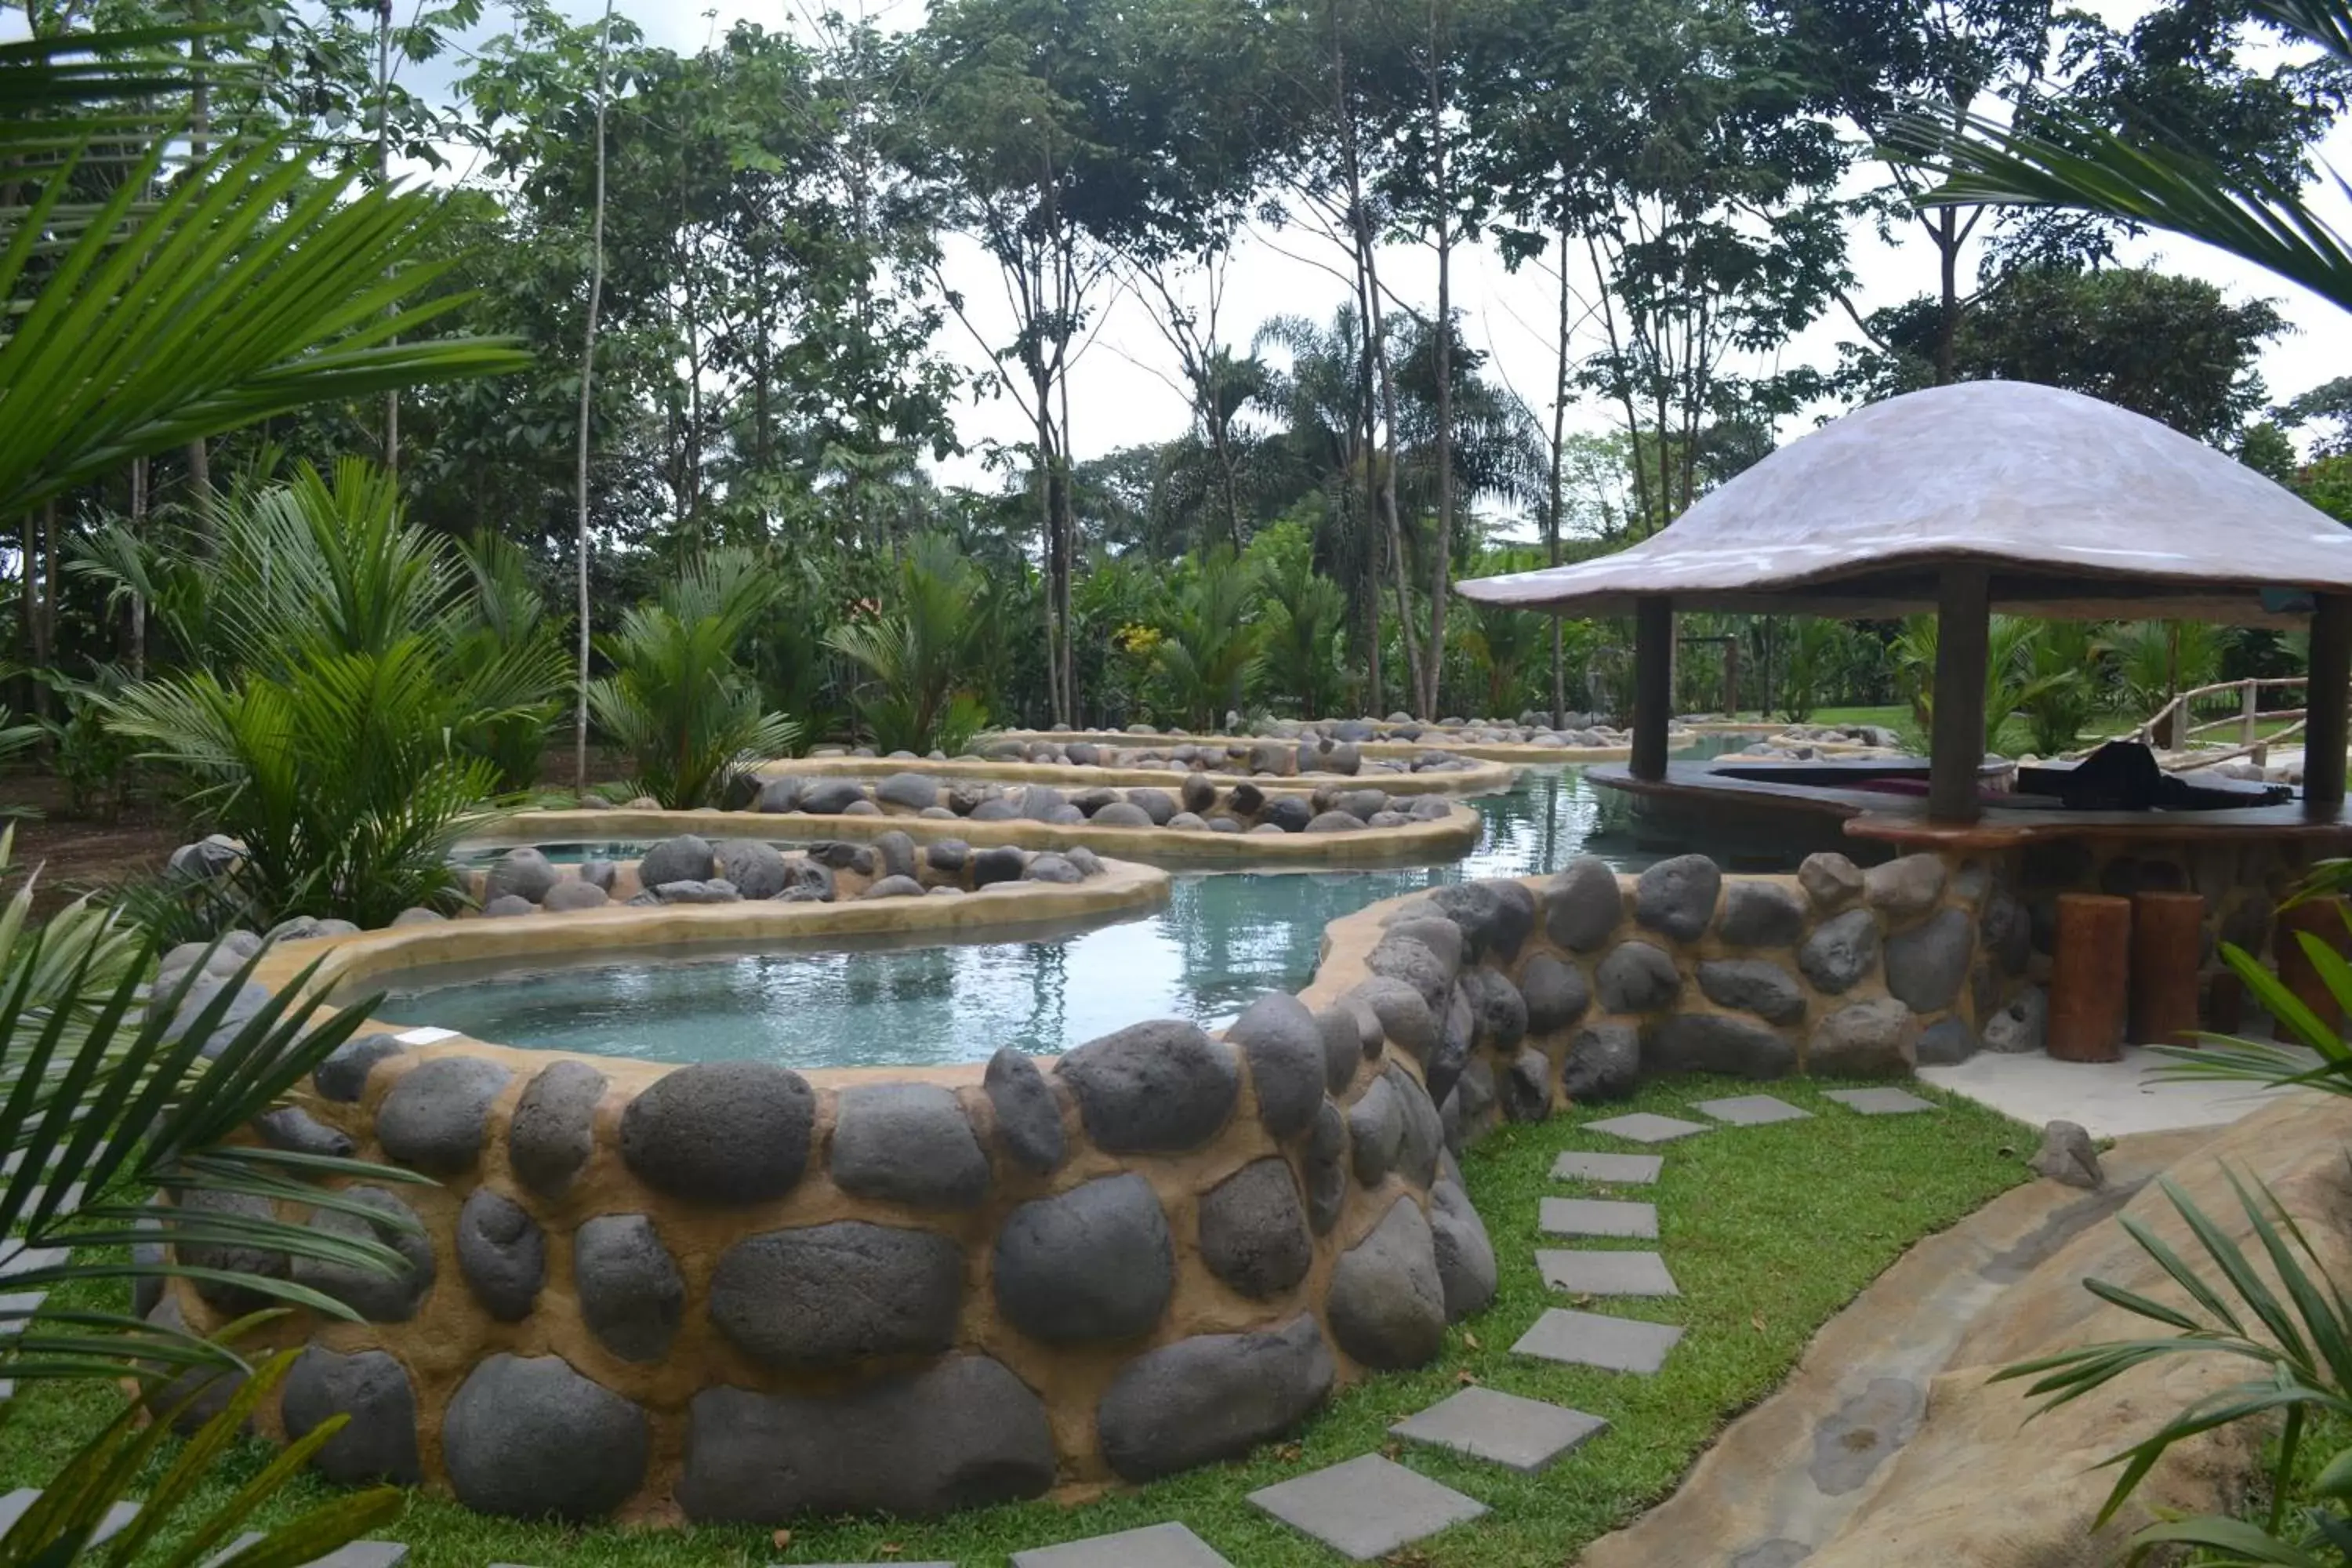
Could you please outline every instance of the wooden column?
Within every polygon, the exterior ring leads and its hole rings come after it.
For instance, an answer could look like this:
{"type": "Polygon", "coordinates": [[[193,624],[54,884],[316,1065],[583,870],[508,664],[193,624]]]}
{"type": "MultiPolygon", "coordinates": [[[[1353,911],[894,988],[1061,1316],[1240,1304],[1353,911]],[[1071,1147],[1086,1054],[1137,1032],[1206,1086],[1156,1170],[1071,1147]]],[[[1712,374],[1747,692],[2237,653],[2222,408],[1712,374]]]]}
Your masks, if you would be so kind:
{"type": "Polygon", "coordinates": [[[1978,775],[1983,760],[1990,614],[1988,571],[1982,565],[1953,564],[1943,569],[1939,588],[1937,663],[1934,677],[1928,816],[1934,822],[1973,823],[1979,815],[1978,775]]]}
{"type": "Polygon", "coordinates": [[[2138,1046],[2190,1046],[2200,1023],[2200,956],[2205,900],[2194,891],[2143,891],[2131,896],[2128,1041],[2138,1046]]]}
{"type": "Polygon", "coordinates": [[[2053,1058],[2079,1063],[2119,1060],[2127,1015],[2126,1005],[2129,977],[2131,904],[2127,899],[2096,894],[2065,893],[2058,897],[2046,1049],[2053,1058]]]}
{"type": "Polygon", "coordinates": [[[2347,732],[2347,689],[2352,689],[2352,595],[2319,595],[2312,619],[2307,670],[2305,741],[2303,792],[2307,816],[2330,819],[2339,814],[2346,797],[2347,752],[2352,732],[2347,732]]]}
{"type": "Polygon", "coordinates": [[[1670,598],[1654,595],[1637,601],[1635,615],[1635,690],[1633,742],[1628,772],[1637,779],[1657,781],[1665,778],[1672,700],[1674,620],[1670,598]]]}

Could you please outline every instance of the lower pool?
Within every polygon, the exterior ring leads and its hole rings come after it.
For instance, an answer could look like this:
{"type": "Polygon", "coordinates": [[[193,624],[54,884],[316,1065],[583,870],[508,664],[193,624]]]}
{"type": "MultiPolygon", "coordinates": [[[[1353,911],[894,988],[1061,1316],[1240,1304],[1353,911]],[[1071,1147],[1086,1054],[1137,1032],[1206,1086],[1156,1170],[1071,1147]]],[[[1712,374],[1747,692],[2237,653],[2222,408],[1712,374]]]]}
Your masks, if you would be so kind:
{"type": "Polygon", "coordinates": [[[1039,941],[631,960],[474,977],[392,994],[374,1012],[388,1022],[444,1026],[484,1041],[668,1061],[761,1058],[793,1068],[937,1065],[985,1058],[1002,1046],[1050,1054],[1141,1019],[1174,1016],[1215,1026],[1269,989],[1297,989],[1311,979],[1325,924],[1376,901],[1444,882],[1546,872],[1588,852],[1631,870],[1692,846],[1637,842],[1623,795],[1590,786],[1576,769],[1528,770],[1510,793],[1475,801],[1486,828],[1472,854],[1449,865],[1340,872],[1180,874],[1165,910],[1143,919],[1039,941]]]}

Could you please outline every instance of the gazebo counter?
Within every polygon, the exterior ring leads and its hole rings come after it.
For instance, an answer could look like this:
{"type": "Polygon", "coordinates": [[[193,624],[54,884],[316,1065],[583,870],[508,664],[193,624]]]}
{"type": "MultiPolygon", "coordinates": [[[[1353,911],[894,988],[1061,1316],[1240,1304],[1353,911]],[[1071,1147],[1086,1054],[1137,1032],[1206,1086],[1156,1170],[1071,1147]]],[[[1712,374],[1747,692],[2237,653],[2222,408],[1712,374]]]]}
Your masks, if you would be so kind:
{"type": "MultiPolygon", "coordinates": [[[[877,779],[903,771],[943,779],[1018,784],[1044,784],[1066,788],[1177,787],[1192,772],[1181,767],[1118,767],[990,761],[971,756],[940,761],[925,758],[828,755],[769,761],[754,770],[762,778],[806,777],[877,779]]],[[[1326,773],[1271,775],[1208,772],[1202,775],[1221,790],[1245,783],[1271,792],[1303,793],[1326,784],[1340,787],[1378,787],[1394,795],[1443,795],[1466,798],[1508,792],[1517,779],[1517,768],[1502,763],[1465,759],[1475,765],[1439,772],[1361,774],[1326,773]]],[[[1547,761],[1564,761],[1560,754],[1546,752],[1547,761]]]]}
{"type": "Polygon", "coordinates": [[[2025,909],[1984,859],[1916,855],[1864,871],[1841,855],[1822,854],[1792,877],[1727,874],[1704,855],[1679,856],[1634,877],[1588,856],[1554,875],[1437,889],[1379,903],[1327,927],[1321,971],[1302,996],[1317,1007],[1355,1002],[1378,1008],[1392,1031],[1427,1032],[1433,1084],[1459,1074],[1441,1103],[1450,1136],[1471,1136],[1496,1120],[1540,1120],[1560,1106],[1621,1098],[1651,1075],[1696,1071],[1768,1079],[1795,1073],[1905,1076],[1919,1065],[1958,1062],[1980,1049],[2038,1051],[2042,1044],[2025,909]],[[1454,994],[1437,1003],[1409,994],[1424,978],[1423,921],[1443,913],[1466,933],[1465,971],[1454,994]]]}
{"type": "MultiPolygon", "coordinates": [[[[294,1268],[364,1312],[359,1324],[296,1312],[256,1333],[257,1347],[311,1347],[255,1425],[278,1440],[334,1412],[355,1419],[315,1463],[338,1481],[380,1475],[446,1488],[472,1508],[527,1516],[777,1523],[807,1511],[923,1514],[1156,1477],[1241,1454],[1293,1428],[1341,1385],[1441,1355],[1446,1324],[1485,1306],[1496,1285],[1492,1247],[1450,1160],[1420,1058],[1363,1006],[1313,1012],[1279,992],[1253,1005],[1221,1040],[1178,1022],[1142,1023],[1051,1062],[1003,1049],[983,1066],[805,1072],[740,1061],[670,1068],[625,1058],[362,1033],[313,1076],[289,1131],[425,1173],[436,1184],[377,1187],[366,1201],[405,1207],[422,1223],[404,1277],[381,1281],[294,1268]]],[[[524,957],[580,935],[745,934],[865,909],[710,907],[442,924],[289,944],[267,955],[261,973],[281,986],[321,952],[326,982],[346,988],[443,952],[478,961],[485,941],[524,957]]],[[[246,1309],[205,1282],[173,1280],[159,1310],[209,1331],[246,1309]]],[[[1016,901],[996,896],[898,902],[909,913],[1016,901]]],[[[1165,886],[1161,874],[1129,866],[1106,873],[1165,886]]],[[[1051,885],[1017,899],[1064,901],[1075,889],[1051,885]]]]}
{"type": "Polygon", "coordinates": [[[914,815],[821,816],[704,809],[682,812],[638,808],[520,812],[500,818],[467,840],[467,847],[656,840],[684,832],[711,838],[835,840],[870,845],[888,832],[905,833],[919,847],[959,840],[976,849],[1004,846],[1045,852],[1084,847],[1106,858],[1176,869],[1269,870],[1379,868],[1451,861],[1475,847],[1484,821],[1473,808],[1450,801],[1445,816],[1398,826],[1344,832],[1276,835],[1049,823],[1023,819],[987,820],[926,818],[914,815]]]}
{"type": "MultiPolygon", "coordinates": [[[[1404,761],[1423,751],[1443,751],[1475,759],[1516,766],[1573,765],[1623,760],[1629,755],[1629,746],[1549,746],[1468,741],[1433,726],[1420,741],[1370,740],[1351,742],[1364,758],[1404,761]]],[[[1154,742],[1244,747],[1284,737],[1164,734],[1146,737],[1119,731],[1003,731],[996,732],[997,738],[1030,743],[1090,743],[1108,746],[1132,746],[1154,742]]]]}
{"type": "MultiPolygon", "coordinates": [[[[955,942],[1002,936],[1005,941],[1142,917],[1166,905],[1171,882],[1155,867],[1106,858],[1098,874],[1076,883],[1009,880],[956,897],[862,898],[857,895],[877,879],[851,870],[837,873],[844,897],[830,902],[744,899],[730,902],[636,904],[626,901],[640,889],[635,861],[615,866],[614,901],[594,909],[405,924],[315,941],[280,942],[263,955],[253,981],[276,991],[316,962],[313,988],[335,1002],[352,1000],[392,976],[416,985],[430,970],[635,954],[691,958],[697,949],[730,949],[769,944],[820,947],[836,939],[955,942]]],[[[559,866],[557,884],[581,881],[580,866],[559,866]]],[[[471,879],[478,894],[488,870],[476,870],[471,879]]]]}

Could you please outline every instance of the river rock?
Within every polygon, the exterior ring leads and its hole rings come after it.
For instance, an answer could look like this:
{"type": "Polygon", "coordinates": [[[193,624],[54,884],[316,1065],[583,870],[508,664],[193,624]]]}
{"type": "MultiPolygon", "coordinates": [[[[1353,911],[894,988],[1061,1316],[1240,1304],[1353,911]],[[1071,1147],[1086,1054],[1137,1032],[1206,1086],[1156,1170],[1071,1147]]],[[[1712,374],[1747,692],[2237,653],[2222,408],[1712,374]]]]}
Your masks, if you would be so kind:
{"type": "Polygon", "coordinates": [[[668,883],[683,881],[707,881],[714,873],[716,856],[711,844],[698,836],[687,834],[663,840],[651,847],[638,863],[638,877],[641,887],[653,889],[668,883]]]}
{"type": "Polygon", "coordinates": [[[898,807],[909,813],[918,813],[940,804],[940,786],[933,778],[919,773],[901,772],[887,775],[875,786],[873,796],[880,804],[898,807]]]}
{"type": "Polygon", "coordinates": [[[1344,1209],[1349,1173],[1344,1160],[1349,1145],[1346,1121],[1338,1104],[1326,1100],[1310,1131],[1302,1168],[1305,1182],[1309,1228],[1318,1237],[1328,1233],[1344,1209]]]}
{"type": "Polygon", "coordinates": [[[983,1089],[992,1108],[997,1145],[1010,1159],[1033,1173],[1046,1174],[1061,1165],[1066,1146],[1060,1103],[1050,1083],[1030,1057],[1009,1047],[1001,1048],[992,1056],[983,1075],[983,1089]]]}
{"type": "Polygon", "coordinates": [[[1444,1127],[1433,1099],[1421,1082],[1402,1067],[1391,1067],[1385,1075],[1394,1087],[1402,1109],[1403,1130],[1397,1154],[1397,1169],[1409,1183],[1424,1188],[1433,1181],[1444,1147],[1444,1127]]]}
{"type": "Polygon", "coordinates": [[[1304,1279],[1313,1260],[1313,1250],[1296,1183],[1286,1160],[1272,1155],[1248,1163],[1202,1195],[1199,1213],[1200,1250],[1203,1260],[1216,1277],[1243,1295],[1262,1300],[1286,1291],[1304,1279]]]}
{"type": "Polygon", "coordinates": [[[455,1251],[460,1274],[474,1295],[492,1319],[504,1322],[519,1322],[531,1313],[545,1279],[545,1241],[540,1226],[520,1205],[488,1187],[478,1187],[468,1196],[459,1213],[455,1251]]]}
{"type": "Polygon", "coordinates": [[[753,808],[759,813],[781,815],[798,809],[801,784],[797,778],[785,777],[767,780],[761,785],[753,808]]]}
{"type": "Polygon", "coordinates": [[[1449,1321],[1458,1321],[1484,1309],[1495,1297],[1498,1285],[1498,1264],[1486,1229],[1465,1191],[1455,1181],[1443,1178],[1432,1186],[1429,1219],[1433,1236],[1435,1261],[1449,1321]]]}
{"type": "Polygon", "coordinates": [[[560,1060],[541,1070],[525,1088],[508,1121],[509,1163],[516,1176],[532,1189],[547,1196],[561,1196],[593,1152],[595,1111],[608,1085],[604,1075],[581,1062],[560,1060]]]}
{"type": "Polygon", "coordinates": [[[696,1202],[721,1205],[751,1204],[780,1196],[798,1183],[807,1164],[814,1114],[814,1096],[800,1075],[772,1064],[751,1060],[696,1063],[664,1075],[633,1099],[620,1120],[623,1159],[639,1178],[669,1195],[696,1202]]]}
{"type": "Polygon", "coordinates": [[[1369,1235],[1340,1257],[1333,1270],[1326,1307],[1331,1331],[1340,1349],[1363,1365],[1377,1370],[1403,1370],[1425,1364],[1441,1352],[1446,1322],[1446,1307],[1431,1226],[1412,1196],[1401,1196],[1369,1235]]]}
{"type": "Polygon", "coordinates": [[[1885,963],[1887,990],[1916,1011],[1932,1012],[1950,1005],[1958,994],[1973,954],[1974,926],[1966,911],[1948,908],[1921,924],[1885,939],[1885,963]]]}
{"type": "Polygon", "coordinates": [[[681,1275],[649,1216],[639,1214],[600,1215],[583,1223],[573,1236],[572,1279],[583,1320],[605,1348],[623,1359],[638,1363],[657,1363],[667,1354],[683,1319],[685,1287],[681,1275]]]}
{"type": "Polygon", "coordinates": [[[1121,1479],[1139,1483],[1215,1461],[1244,1458],[1252,1448],[1292,1431],[1328,1398],[1336,1375],[1336,1365],[1313,1317],[1304,1313],[1276,1331],[1195,1335],[1139,1355],[1126,1364],[1098,1404],[1097,1424],[1105,1458],[1121,1479]]]}
{"type": "Polygon", "coordinates": [[[1783,1076],[1796,1069],[1795,1048],[1780,1034],[1751,1018],[1715,1014],[1678,1014],[1654,1021],[1643,1030],[1641,1054],[1644,1073],[1702,1072],[1761,1079],[1783,1076]]]}
{"type": "Polygon", "coordinates": [[[759,839],[738,838],[722,840],[714,847],[719,877],[734,885],[742,899],[769,900],[782,892],[792,880],[782,853],[772,845],[759,839]]]}
{"type": "Polygon", "coordinates": [[[1353,1154],[1353,1168],[1357,1180],[1366,1187],[1376,1187],[1395,1166],[1404,1132],[1404,1107],[1393,1085],[1385,1075],[1374,1079],[1346,1111],[1346,1124],[1353,1154]]]}
{"type": "Polygon", "coordinates": [[[477,1364],[451,1400],[442,1426],[443,1458],[451,1488],[460,1502],[478,1511],[534,1520],[549,1516],[582,1522],[611,1514],[643,1486],[650,1451],[649,1422],[640,1407],[574,1370],[560,1357],[498,1353],[477,1364]]]}
{"type": "Polygon", "coordinates": [[[1946,868],[1939,856],[1916,852],[1876,866],[1864,873],[1864,901],[1897,923],[1914,919],[1935,908],[1945,888],[1946,868]]]}
{"type": "Polygon", "coordinates": [[[1712,920],[1722,884],[1721,870],[1711,858],[1693,853],[1661,861],[1642,872],[1637,881],[1633,910],[1637,923],[1677,942],[1693,942],[1705,933],[1712,920]]]}
{"type": "Polygon", "coordinates": [[[607,906],[612,901],[606,891],[592,883],[577,879],[566,879],[557,884],[545,898],[541,907],[549,912],[576,912],[607,906]]]}
{"type": "Polygon", "coordinates": [[[1126,802],[1143,813],[1152,826],[1167,826],[1181,808],[1176,798],[1165,790],[1149,787],[1139,787],[1126,790],[1126,802]]]}
{"type": "Polygon", "coordinates": [[[1319,1107],[1325,1090],[1326,1070],[1323,1033],[1313,1014],[1289,992],[1274,992],[1255,1002],[1224,1031],[1227,1044],[1240,1047],[1248,1062],[1262,1123],[1276,1139],[1286,1138],[1305,1130],[1319,1107]]]}
{"type": "Polygon", "coordinates": [[[378,1107],[373,1131],[386,1155],[433,1175],[457,1175],[472,1169],[479,1157],[488,1110],[513,1075],[509,1068],[486,1058],[448,1055],[422,1062],[400,1078],[378,1107]]]}
{"type": "Polygon", "coordinates": [[[1401,981],[1377,976],[1360,983],[1347,995],[1367,1006],[1378,1020],[1387,1039],[1419,1060],[1426,1061],[1435,1049],[1439,1034],[1436,1016],[1419,991],[1401,981]]]}
{"type": "Polygon", "coordinates": [[[971,858],[972,884],[976,889],[998,883],[1020,880],[1028,862],[1025,853],[1013,846],[995,846],[978,850],[971,858]]]}
{"type": "Polygon", "coordinates": [[[1880,943],[1875,920],[1867,910],[1856,909],[1825,921],[1798,948],[1798,965],[1804,974],[1819,990],[1832,995],[1844,993],[1874,970],[1879,962],[1880,943]]]}
{"type": "Polygon", "coordinates": [[[684,1461],[675,1495],[688,1518],[699,1521],[773,1524],[811,1516],[871,1512],[904,1519],[926,1518],[1043,1495],[1055,1480],[1055,1453],[1044,1404],[1018,1377],[990,1357],[958,1354],[915,1373],[878,1377],[829,1395],[769,1394],[727,1386],[706,1388],[690,1401],[684,1461]]]}
{"type": "MultiPolygon", "coordinates": [[[[236,1241],[184,1242],[174,1247],[181,1263],[191,1267],[283,1280],[289,1273],[290,1258],[281,1252],[236,1241]]],[[[173,1198],[182,1209],[197,1215],[216,1215],[240,1220],[271,1220],[278,1217],[275,1202],[261,1194],[195,1189],[185,1190],[173,1198]]],[[[278,1299],[250,1288],[224,1281],[199,1278],[193,1282],[199,1298],[222,1312],[240,1316],[278,1305],[278,1299]]]]}
{"type": "Polygon", "coordinates": [[[1754,1014],[1773,1024],[1785,1025],[1801,1021],[1807,1010],[1807,999],[1796,977],[1780,964],[1763,959],[1701,961],[1696,972],[1701,991],[1717,1005],[1754,1014]]]}
{"type": "Polygon", "coordinates": [[[813,816],[838,816],[847,814],[852,806],[868,803],[864,786],[853,780],[835,778],[819,778],[807,781],[803,786],[799,799],[799,809],[813,816]]]}
{"type": "Polygon", "coordinates": [[[1173,1240],[1159,1199],[1142,1176],[1131,1173],[1095,1179],[1061,1194],[1023,1204],[1008,1216],[994,1246],[992,1278],[998,1309],[1014,1328],[1046,1343],[1067,1344],[1128,1339],[1147,1332],[1159,1321],[1172,1294],[1174,1280],[1173,1240]]]}
{"type": "Polygon", "coordinates": [[[379,1482],[414,1486],[423,1481],[415,1393],[404,1365],[387,1352],[368,1349],[345,1355],[313,1344],[299,1354],[281,1386],[280,1409],[289,1441],[297,1441],[338,1415],[347,1417],[346,1424],[314,1452],[310,1465],[323,1477],[342,1486],[379,1482]]]}
{"type": "Polygon", "coordinates": [[[830,1167],[835,1184],[852,1194],[916,1207],[965,1209],[976,1207],[986,1194],[990,1177],[989,1163],[955,1094],[940,1086],[913,1082],[855,1085],[840,1091],[831,1146],[830,1167]]]}
{"type": "Polygon", "coordinates": [[[1504,1118],[1514,1122],[1530,1122],[1547,1120],[1552,1108],[1550,1060],[1541,1050],[1529,1047],[1518,1050],[1496,1083],[1504,1118]]]}
{"type": "Polygon", "coordinates": [[[298,1106],[284,1106],[256,1118],[251,1125],[263,1142],[271,1148],[289,1152],[339,1158],[352,1154],[356,1142],[341,1129],[323,1123],[298,1106]]]}
{"type": "Polygon", "coordinates": [[[349,1240],[372,1239],[387,1246],[403,1258],[402,1267],[391,1273],[310,1258],[295,1258],[289,1274],[293,1281],[340,1300],[372,1322],[403,1322],[413,1317],[436,1281],[434,1247],[405,1202],[388,1190],[370,1184],[344,1188],[341,1197],[387,1216],[383,1224],[336,1210],[316,1209],[309,1222],[312,1229],[349,1240]]]}
{"type": "Polygon", "coordinates": [[[952,1343],[961,1305],[964,1271],[961,1248],[952,1237],[931,1232],[856,1221],[839,1222],[754,1234],[726,1248],[712,1273],[708,1310],[711,1321],[728,1340],[761,1366],[782,1371],[850,1366],[874,1356],[939,1353],[952,1343]]]}
{"type": "Polygon", "coordinates": [[[1819,852],[1807,857],[1801,864],[1798,875],[1800,883],[1816,910],[1826,913],[1837,910],[1862,894],[1865,884],[1863,871],[1846,856],[1833,852],[1819,852]]]}
{"type": "Polygon", "coordinates": [[[1920,1035],[1914,1049],[1918,1066],[1955,1065],[1972,1057],[1979,1047],[1977,1037],[1964,1019],[1955,1016],[1947,1017],[1927,1027],[1920,1035]]]}
{"type": "Polygon", "coordinates": [[[2045,1125],[2040,1147],[2028,1163],[2036,1173],[2069,1185],[2094,1190],[2105,1185],[2105,1177],[2095,1143],[2084,1128],[2069,1121],[2053,1121],[2045,1125]]]}
{"type": "Polygon", "coordinates": [[[1724,942],[1731,946],[1783,948],[1794,944],[1803,933],[1805,911],[1796,894],[1776,883],[1744,878],[1730,880],[1726,887],[1722,917],[1717,932],[1724,942]]]}
{"type": "Polygon", "coordinates": [[[1610,951],[1596,969],[1596,985],[1601,1006],[1607,1012],[1636,1014],[1653,1012],[1671,1005],[1680,994],[1684,981],[1671,956],[1654,945],[1640,940],[1627,940],[1610,951]]]}
{"type": "Polygon", "coordinates": [[[1983,1049],[2002,1054],[2034,1054],[2045,1049],[2048,1009],[2047,993],[2039,985],[2028,985],[1986,1021],[1982,1032],[1983,1049]]]}
{"type": "Polygon", "coordinates": [[[1540,1037],[1570,1026],[1581,1018],[1591,1005],[1591,987],[1580,967],[1540,952],[1529,958],[1520,973],[1519,988],[1526,1005],[1528,1032],[1540,1037]]]}
{"type": "Polygon", "coordinates": [[[1136,1025],[1076,1047],[1062,1058],[1055,1070],[1075,1093],[1088,1135],[1105,1151],[1115,1153],[1180,1152],[1202,1146],[1225,1125],[1238,1099],[1240,1074],[1234,1052],[1188,1022],[1161,1020],[1136,1025]]]}
{"type": "Polygon", "coordinates": [[[1807,1068],[1813,1073],[1826,1075],[1897,1074],[1909,1070],[1914,1061],[1913,1047],[1920,1032],[1919,1019],[1901,1002],[1888,996],[1853,1003],[1827,1015],[1815,1027],[1808,1047],[1807,1068]]]}
{"type": "Polygon", "coordinates": [[[492,900],[508,895],[517,896],[534,905],[541,902],[557,883],[558,872],[543,853],[535,847],[525,847],[510,849],[489,869],[485,881],[486,897],[492,900]]]}
{"type": "Polygon", "coordinates": [[[1474,969],[1464,975],[1460,987],[1473,1015],[1475,1044],[1500,1055],[1515,1050],[1529,1030],[1529,1009],[1518,988],[1501,973],[1490,969],[1474,969]]]}

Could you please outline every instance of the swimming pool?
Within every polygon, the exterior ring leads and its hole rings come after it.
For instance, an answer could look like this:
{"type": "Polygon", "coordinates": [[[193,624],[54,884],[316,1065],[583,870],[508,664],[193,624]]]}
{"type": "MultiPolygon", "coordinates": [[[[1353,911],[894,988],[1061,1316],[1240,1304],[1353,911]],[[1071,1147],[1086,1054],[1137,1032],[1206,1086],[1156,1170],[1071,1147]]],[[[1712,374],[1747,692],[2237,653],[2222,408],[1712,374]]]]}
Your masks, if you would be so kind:
{"type": "Polygon", "coordinates": [[[1182,1017],[1215,1026],[1270,989],[1296,990],[1312,976],[1325,924],[1376,901],[1448,881],[1547,871],[1590,852],[1632,870],[1685,847],[1637,843],[1622,796],[1590,786],[1576,769],[1529,770],[1510,793],[1470,802],[1486,821],[1478,847],[1451,865],[1360,871],[1179,876],[1167,907],[1155,916],[1047,940],[859,951],[646,959],[484,976],[394,993],[374,1012],[388,1022],[438,1025],[488,1042],[667,1061],[758,1058],[790,1067],[925,1066],[984,1059],[1003,1045],[1048,1054],[1148,1017],[1182,1017]]]}

